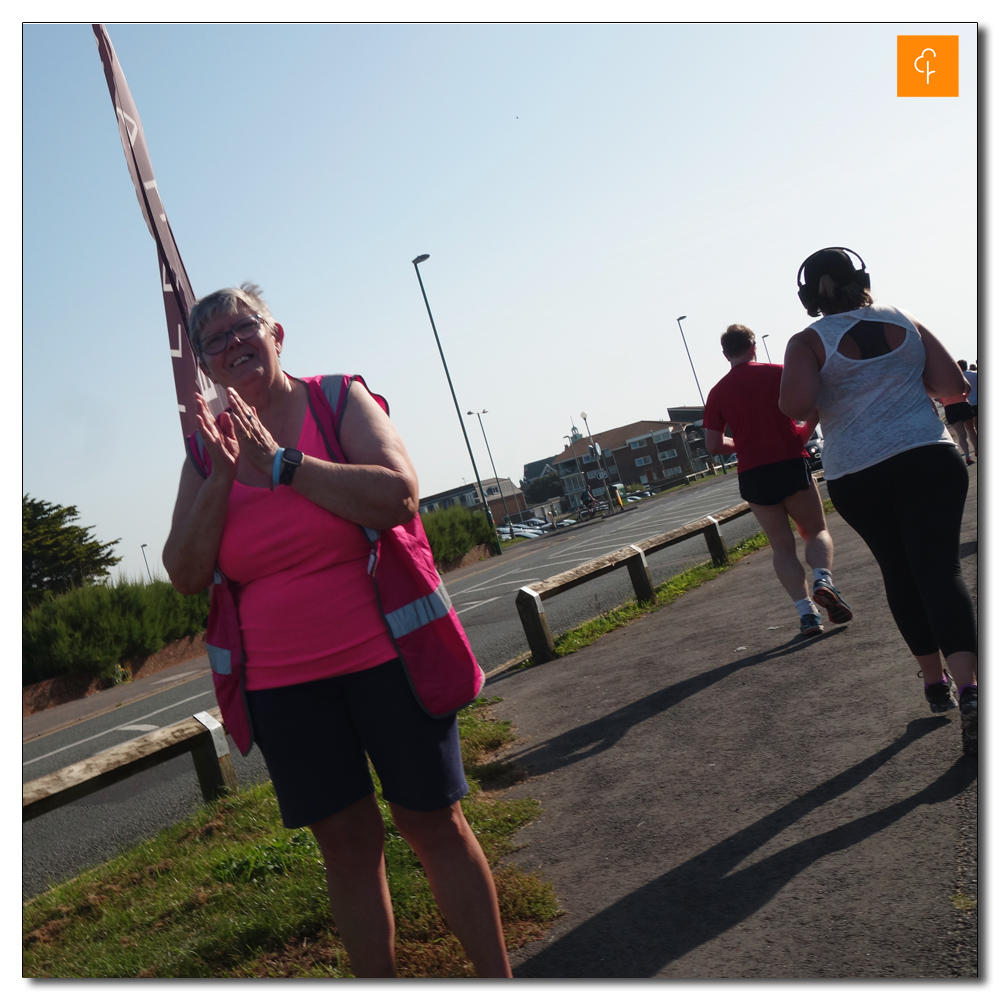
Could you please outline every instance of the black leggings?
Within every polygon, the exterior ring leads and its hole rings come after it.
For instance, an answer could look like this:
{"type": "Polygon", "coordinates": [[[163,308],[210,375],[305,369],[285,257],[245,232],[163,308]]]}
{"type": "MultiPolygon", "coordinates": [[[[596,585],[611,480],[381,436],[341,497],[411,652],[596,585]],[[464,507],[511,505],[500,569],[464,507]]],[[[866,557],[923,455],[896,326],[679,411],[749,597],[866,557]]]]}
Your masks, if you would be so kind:
{"type": "Polygon", "coordinates": [[[828,482],[829,495],[838,512],[866,543],[881,567],[889,608],[910,651],[918,657],[940,650],[945,656],[962,651],[977,652],[976,622],[972,601],[961,572],[959,556],[960,533],[969,475],[956,447],[948,444],[935,444],[902,452],[872,467],[828,482]]]}

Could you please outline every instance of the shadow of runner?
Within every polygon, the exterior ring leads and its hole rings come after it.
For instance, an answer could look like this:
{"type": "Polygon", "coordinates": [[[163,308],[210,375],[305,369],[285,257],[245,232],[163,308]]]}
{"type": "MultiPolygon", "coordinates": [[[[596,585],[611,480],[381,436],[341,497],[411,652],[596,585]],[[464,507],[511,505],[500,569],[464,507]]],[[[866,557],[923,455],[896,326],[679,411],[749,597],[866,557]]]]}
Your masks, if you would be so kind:
{"type": "Polygon", "coordinates": [[[782,850],[735,873],[729,874],[740,862],[811,811],[854,788],[915,741],[948,722],[940,717],[909,722],[905,733],[883,749],[613,904],[516,968],[515,977],[594,978],[652,977],[673,961],[745,920],[808,866],[828,854],[846,849],[889,827],[918,806],[943,802],[960,793],[977,778],[977,761],[963,757],[919,793],[782,850]]]}
{"type": "Polygon", "coordinates": [[[797,636],[772,649],[728,663],[664,688],[592,721],[544,741],[527,750],[511,754],[504,762],[526,768],[533,775],[549,773],[610,749],[633,727],[671,708],[744,668],[762,663],[838,635],[846,626],[809,637],[797,636]]]}

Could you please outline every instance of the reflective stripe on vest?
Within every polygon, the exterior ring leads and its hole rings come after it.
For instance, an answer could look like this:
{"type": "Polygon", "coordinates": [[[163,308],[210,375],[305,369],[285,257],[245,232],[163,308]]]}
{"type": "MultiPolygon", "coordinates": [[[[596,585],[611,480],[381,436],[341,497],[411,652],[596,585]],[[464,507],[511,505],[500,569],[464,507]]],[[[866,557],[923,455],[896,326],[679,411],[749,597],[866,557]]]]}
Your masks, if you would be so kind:
{"type": "Polygon", "coordinates": [[[435,591],[385,615],[386,620],[394,638],[400,638],[415,631],[421,627],[447,615],[453,604],[442,582],[435,591]]]}

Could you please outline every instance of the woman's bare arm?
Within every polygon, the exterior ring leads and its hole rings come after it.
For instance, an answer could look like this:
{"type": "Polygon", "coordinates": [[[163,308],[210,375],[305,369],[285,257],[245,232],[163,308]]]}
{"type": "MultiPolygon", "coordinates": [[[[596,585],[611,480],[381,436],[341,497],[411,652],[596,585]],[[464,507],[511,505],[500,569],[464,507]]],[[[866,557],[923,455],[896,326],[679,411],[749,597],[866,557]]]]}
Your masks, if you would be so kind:
{"type": "Polygon", "coordinates": [[[968,392],[971,388],[955,361],[941,343],[918,321],[916,327],[925,348],[925,362],[923,379],[928,395],[944,397],[955,396],[968,392]]]}
{"type": "Polygon", "coordinates": [[[197,594],[212,582],[225,520],[232,483],[226,483],[219,478],[203,479],[188,459],[183,468],[170,532],[163,551],[162,560],[172,584],[182,594],[197,594]]]}
{"type": "Polygon", "coordinates": [[[239,459],[239,448],[231,417],[225,412],[215,419],[200,395],[196,395],[198,410],[196,417],[208,453],[212,461],[212,473],[204,480],[189,459],[184,462],[170,532],[161,557],[174,588],[184,594],[198,593],[212,582],[228,508],[228,502],[239,459]]]}
{"type": "Polygon", "coordinates": [[[779,404],[780,410],[795,421],[809,421],[816,410],[820,387],[819,371],[820,365],[809,335],[819,340],[815,332],[807,329],[791,337],[786,348],[780,385],[779,404]]]}
{"type": "MultiPolygon", "coordinates": [[[[388,529],[412,519],[418,508],[418,485],[415,471],[400,437],[386,414],[361,384],[356,382],[351,385],[339,431],[340,443],[349,464],[340,464],[305,455],[290,487],[319,506],[350,521],[380,530],[388,529]]],[[[254,467],[270,476],[277,445],[252,408],[231,388],[228,395],[235,430],[242,453],[254,467]]]]}
{"type": "Polygon", "coordinates": [[[291,485],[306,498],[347,519],[382,531],[410,521],[417,513],[419,501],[417,476],[403,442],[388,416],[360,382],[351,385],[339,431],[340,444],[350,465],[340,465],[306,456],[291,485]]]}

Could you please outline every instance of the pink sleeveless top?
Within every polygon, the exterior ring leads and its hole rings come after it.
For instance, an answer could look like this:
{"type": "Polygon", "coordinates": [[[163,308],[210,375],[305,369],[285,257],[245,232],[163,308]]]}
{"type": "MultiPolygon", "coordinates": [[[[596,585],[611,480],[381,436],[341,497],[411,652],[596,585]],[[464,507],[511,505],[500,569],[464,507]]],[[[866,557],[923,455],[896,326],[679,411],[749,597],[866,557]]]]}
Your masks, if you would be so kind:
{"type": "MultiPolygon", "coordinates": [[[[377,606],[374,585],[367,571],[371,546],[359,526],[317,506],[290,487],[280,486],[273,490],[233,484],[217,562],[225,576],[239,582],[239,616],[246,663],[246,689],[255,690],[285,686],[363,670],[395,658],[397,654],[377,606]]],[[[309,407],[297,446],[306,455],[328,460],[327,452],[309,407]]]]}

